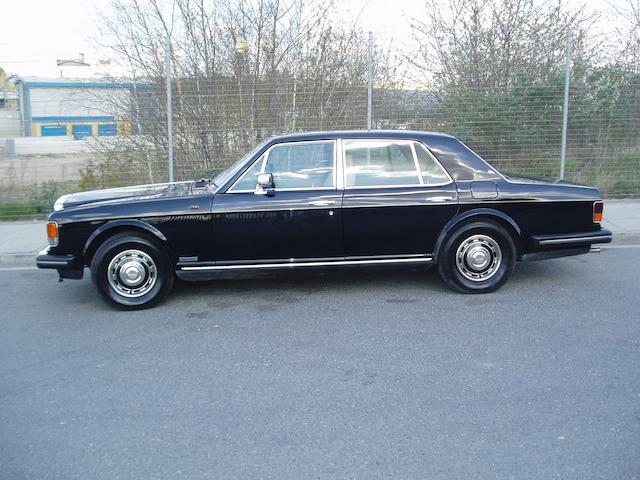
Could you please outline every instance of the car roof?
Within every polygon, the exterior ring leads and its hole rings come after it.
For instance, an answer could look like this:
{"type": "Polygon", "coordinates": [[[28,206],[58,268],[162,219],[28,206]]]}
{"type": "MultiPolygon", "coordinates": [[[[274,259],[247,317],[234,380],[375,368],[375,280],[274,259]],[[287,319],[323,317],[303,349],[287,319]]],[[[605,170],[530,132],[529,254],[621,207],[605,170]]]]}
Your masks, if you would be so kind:
{"type": "Polygon", "coordinates": [[[347,130],[345,131],[318,131],[297,133],[275,136],[270,139],[269,143],[279,143],[288,141],[319,140],[341,138],[388,138],[411,139],[420,139],[427,140],[430,138],[456,138],[452,136],[442,133],[405,130],[347,130]]]}

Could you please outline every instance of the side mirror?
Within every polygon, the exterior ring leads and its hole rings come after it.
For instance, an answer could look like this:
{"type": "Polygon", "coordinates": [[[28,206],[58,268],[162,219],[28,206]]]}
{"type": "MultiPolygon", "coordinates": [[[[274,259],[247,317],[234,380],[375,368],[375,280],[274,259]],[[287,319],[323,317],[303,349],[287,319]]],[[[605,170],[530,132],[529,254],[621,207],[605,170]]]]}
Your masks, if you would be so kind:
{"type": "Polygon", "coordinates": [[[258,194],[270,196],[274,195],[275,185],[272,173],[263,173],[258,175],[257,180],[257,184],[255,194],[258,194]]]}

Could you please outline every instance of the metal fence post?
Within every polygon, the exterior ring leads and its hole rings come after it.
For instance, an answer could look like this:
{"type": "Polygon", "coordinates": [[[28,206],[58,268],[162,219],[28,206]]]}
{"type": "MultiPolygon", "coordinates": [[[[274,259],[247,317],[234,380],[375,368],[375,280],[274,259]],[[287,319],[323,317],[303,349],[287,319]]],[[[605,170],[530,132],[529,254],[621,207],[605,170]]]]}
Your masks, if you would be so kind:
{"type": "Polygon", "coordinates": [[[168,164],[169,182],[174,182],[174,163],[173,140],[173,130],[172,107],[172,90],[171,86],[172,80],[171,49],[171,39],[168,33],[166,37],[165,56],[166,93],[166,99],[167,103],[166,107],[167,113],[167,134],[168,156],[168,164]]]}
{"type": "Polygon", "coordinates": [[[566,141],[568,119],[569,97],[571,70],[572,31],[568,29],[566,42],[565,75],[564,95],[562,129],[561,159],[560,172],[560,176],[559,180],[563,180],[565,176],[567,139],[566,141]]]}
{"type": "Polygon", "coordinates": [[[372,129],[372,92],[373,70],[373,51],[372,47],[373,39],[372,32],[369,32],[368,37],[368,100],[367,123],[367,129],[370,130],[372,129]]]}

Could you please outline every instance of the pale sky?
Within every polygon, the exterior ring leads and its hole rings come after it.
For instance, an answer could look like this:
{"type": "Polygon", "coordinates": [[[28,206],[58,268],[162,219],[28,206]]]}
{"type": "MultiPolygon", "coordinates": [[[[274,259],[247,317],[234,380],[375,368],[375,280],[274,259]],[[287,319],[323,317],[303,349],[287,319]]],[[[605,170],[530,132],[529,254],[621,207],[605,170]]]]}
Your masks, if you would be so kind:
{"type": "MultiPolygon", "coordinates": [[[[100,51],[94,41],[98,34],[95,12],[108,7],[110,0],[28,0],[18,1],[4,0],[1,10],[3,20],[0,29],[0,66],[8,72],[24,76],[33,75],[55,77],[60,76],[60,71],[55,62],[57,58],[70,59],[78,58],[78,52],[83,52],[88,63],[95,64],[99,58],[109,58],[109,51],[100,51]]],[[[338,3],[347,10],[346,17],[360,15],[360,26],[365,30],[371,30],[383,43],[392,39],[399,46],[410,44],[409,18],[420,15],[423,10],[424,0],[371,0],[346,0],[338,3]]],[[[602,11],[605,18],[612,9],[611,5],[623,4],[625,0],[591,1],[567,0],[569,6],[585,5],[586,9],[602,11]]],[[[97,70],[91,67],[66,67],[63,72],[65,76],[84,77],[94,75],[97,70]]],[[[613,28],[610,22],[602,22],[603,28],[613,28]]]]}

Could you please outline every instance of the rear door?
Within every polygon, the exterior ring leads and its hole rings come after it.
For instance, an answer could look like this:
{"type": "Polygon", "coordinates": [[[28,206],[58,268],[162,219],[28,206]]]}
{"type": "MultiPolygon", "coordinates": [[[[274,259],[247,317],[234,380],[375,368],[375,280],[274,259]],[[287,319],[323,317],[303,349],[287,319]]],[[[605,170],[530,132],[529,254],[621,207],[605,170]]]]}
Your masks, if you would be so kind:
{"type": "Polygon", "coordinates": [[[432,254],[438,236],[446,223],[456,214],[458,206],[457,190],[454,182],[425,146],[416,141],[389,139],[346,139],[342,141],[344,162],[343,224],[345,252],[346,257],[387,257],[432,254]]]}
{"type": "Polygon", "coordinates": [[[269,261],[280,261],[293,262],[303,260],[334,259],[343,257],[341,210],[342,192],[337,190],[337,153],[335,140],[305,141],[276,144],[263,154],[226,193],[216,195],[213,206],[214,224],[214,249],[216,261],[234,263],[269,261]],[[258,173],[273,173],[275,190],[271,196],[255,193],[258,173]]]}

